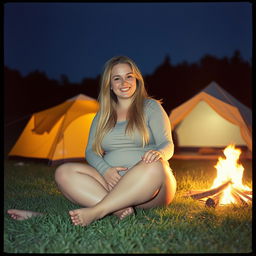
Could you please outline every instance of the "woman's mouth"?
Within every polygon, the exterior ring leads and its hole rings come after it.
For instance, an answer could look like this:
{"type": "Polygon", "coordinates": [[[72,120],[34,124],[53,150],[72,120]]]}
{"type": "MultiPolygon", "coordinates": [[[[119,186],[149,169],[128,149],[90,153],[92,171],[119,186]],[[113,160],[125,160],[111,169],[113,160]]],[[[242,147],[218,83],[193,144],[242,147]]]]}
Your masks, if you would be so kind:
{"type": "Polygon", "coordinates": [[[125,88],[120,88],[120,91],[122,92],[126,92],[131,88],[129,87],[123,87],[125,88]]]}

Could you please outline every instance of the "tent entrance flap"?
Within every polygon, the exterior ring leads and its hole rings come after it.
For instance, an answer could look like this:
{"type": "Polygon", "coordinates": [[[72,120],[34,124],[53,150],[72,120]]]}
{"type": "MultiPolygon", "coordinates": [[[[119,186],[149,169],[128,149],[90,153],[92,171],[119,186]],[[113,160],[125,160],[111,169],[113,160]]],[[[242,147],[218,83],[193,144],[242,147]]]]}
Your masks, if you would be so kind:
{"type": "Polygon", "coordinates": [[[247,145],[241,135],[239,126],[233,124],[222,117],[215,111],[204,101],[199,101],[192,111],[187,115],[185,119],[181,121],[179,125],[177,126],[176,131],[178,138],[179,146],[192,147],[224,147],[232,143],[238,145],[247,145]]]}

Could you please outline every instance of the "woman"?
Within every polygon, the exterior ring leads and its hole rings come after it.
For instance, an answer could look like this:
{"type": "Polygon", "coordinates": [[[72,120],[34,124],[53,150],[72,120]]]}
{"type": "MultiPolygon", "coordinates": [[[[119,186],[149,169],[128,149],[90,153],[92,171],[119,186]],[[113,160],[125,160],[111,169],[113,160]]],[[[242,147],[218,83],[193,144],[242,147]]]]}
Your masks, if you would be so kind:
{"type": "MultiPolygon", "coordinates": [[[[77,163],[67,163],[58,167],[55,174],[55,180],[64,196],[71,201],[82,206],[82,208],[70,211],[69,214],[74,225],[87,226],[92,222],[112,213],[122,219],[134,212],[134,207],[146,209],[159,206],[166,206],[170,204],[174,197],[176,190],[176,181],[167,161],[173,156],[174,147],[171,135],[170,123],[166,113],[159,102],[149,97],[145,89],[142,75],[134,61],[124,55],[111,58],[106,64],[101,79],[101,88],[99,96],[100,108],[92,123],[86,153],[87,164],[77,163]]],[[[41,214],[36,212],[15,210],[7,211],[14,219],[24,219],[41,214]]]]}

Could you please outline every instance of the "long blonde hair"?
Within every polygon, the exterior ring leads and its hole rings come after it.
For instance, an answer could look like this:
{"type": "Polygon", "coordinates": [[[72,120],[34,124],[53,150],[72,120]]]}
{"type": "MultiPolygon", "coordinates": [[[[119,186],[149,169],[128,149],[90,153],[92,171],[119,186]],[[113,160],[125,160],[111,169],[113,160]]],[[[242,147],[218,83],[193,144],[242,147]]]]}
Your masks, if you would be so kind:
{"type": "Polygon", "coordinates": [[[127,64],[131,67],[132,71],[135,76],[136,80],[136,90],[133,96],[133,101],[129,109],[127,117],[128,121],[126,128],[126,132],[131,135],[132,135],[136,128],[142,136],[142,140],[143,148],[149,141],[149,135],[146,127],[144,113],[144,99],[149,98],[144,85],[144,81],[141,73],[134,61],[129,58],[125,56],[116,56],[107,61],[104,67],[103,73],[101,77],[100,86],[100,91],[98,99],[100,103],[100,107],[98,113],[98,122],[96,127],[96,131],[93,145],[93,149],[97,154],[102,155],[104,154],[101,144],[103,139],[107,132],[111,130],[115,125],[117,121],[117,115],[116,111],[117,101],[117,97],[110,88],[111,86],[111,73],[113,66],[121,63],[123,64],[127,64]]]}

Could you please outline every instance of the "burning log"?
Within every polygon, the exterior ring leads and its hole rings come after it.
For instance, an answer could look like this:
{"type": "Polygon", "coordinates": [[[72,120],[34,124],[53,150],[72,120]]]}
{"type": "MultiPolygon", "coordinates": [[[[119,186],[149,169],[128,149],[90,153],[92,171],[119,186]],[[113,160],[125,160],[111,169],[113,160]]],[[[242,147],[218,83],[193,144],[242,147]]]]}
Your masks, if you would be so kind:
{"type": "Polygon", "coordinates": [[[206,206],[210,207],[214,207],[215,208],[217,206],[218,202],[214,202],[216,201],[212,198],[208,198],[205,203],[206,206]]]}
{"type": "MultiPolygon", "coordinates": [[[[223,197],[224,191],[228,186],[232,184],[232,180],[230,180],[215,188],[204,191],[194,190],[196,191],[191,191],[184,197],[190,197],[194,199],[197,199],[204,202],[207,207],[213,207],[215,208],[220,203],[220,199],[223,197]]],[[[242,191],[236,188],[232,187],[231,190],[231,194],[235,201],[236,202],[247,206],[248,204],[243,198],[243,197],[251,201],[252,201],[252,198],[248,195],[252,194],[252,191],[242,191]]]]}
{"type": "MultiPolygon", "coordinates": [[[[243,197],[249,200],[250,201],[252,201],[252,198],[251,198],[238,189],[234,188],[231,188],[231,195],[234,199],[236,204],[237,203],[242,204],[242,205],[247,206],[249,205],[247,201],[243,199],[243,197]]],[[[201,200],[199,201],[205,201],[205,205],[205,206],[209,207],[213,207],[214,208],[220,203],[220,199],[221,199],[224,193],[225,188],[226,187],[222,188],[220,192],[216,194],[211,197],[207,198],[206,201],[205,200],[201,200]]],[[[194,194],[195,197],[198,194],[194,194]]],[[[208,192],[210,191],[206,191],[204,192],[208,192]]],[[[220,187],[219,188],[220,190],[220,187]]]]}
{"type": "Polygon", "coordinates": [[[213,207],[215,208],[219,203],[221,196],[222,198],[223,192],[222,190],[221,192],[216,195],[212,197],[207,199],[205,203],[205,206],[209,207],[213,207]]]}
{"type": "Polygon", "coordinates": [[[247,195],[252,195],[252,191],[244,190],[241,191],[247,195]]]}
{"type": "Polygon", "coordinates": [[[211,198],[208,198],[205,203],[206,206],[210,207],[214,207],[214,208],[219,204],[220,200],[223,195],[223,191],[224,189],[222,190],[211,198]]]}
{"type": "Polygon", "coordinates": [[[202,192],[189,195],[186,195],[186,197],[190,197],[194,199],[199,199],[211,196],[217,194],[223,190],[230,184],[232,183],[230,179],[229,181],[228,181],[216,188],[208,190],[202,192]]]}
{"type": "Polygon", "coordinates": [[[249,200],[252,201],[252,198],[248,196],[245,192],[243,192],[240,190],[233,187],[232,189],[237,193],[240,195],[242,195],[239,197],[243,196],[244,197],[249,200]]]}
{"type": "Polygon", "coordinates": [[[247,202],[241,198],[241,197],[233,188],[231,193],[234,198],[236,201],[237,202],[244,205],[248,206],[247,202]]]}

